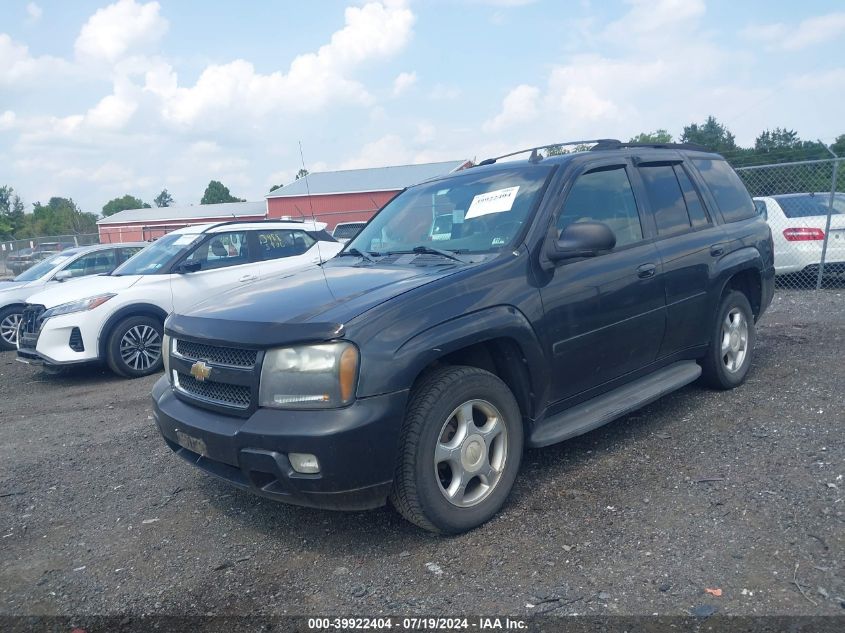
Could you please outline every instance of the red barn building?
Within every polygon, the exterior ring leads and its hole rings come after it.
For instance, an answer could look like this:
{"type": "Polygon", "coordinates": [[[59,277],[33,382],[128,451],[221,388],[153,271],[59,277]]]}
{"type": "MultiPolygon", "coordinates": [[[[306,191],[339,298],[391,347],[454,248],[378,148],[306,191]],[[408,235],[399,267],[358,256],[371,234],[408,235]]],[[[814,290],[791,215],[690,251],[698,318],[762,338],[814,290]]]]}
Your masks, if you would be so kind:
{"type": "Polygon", "coordinates": [[[97,221],[100,243],[111,243],[157,239],[169,232],[186,226],[231,220],[262,220],[266,218],[266,204],[263,200],[256,202],[244,202],[134,209],[122,211],[97,221]]]}
{"type": "Polygon", "coordinates": [[[331,232],[338,223],[369,220],[373,214],[404,188],[432,178],[454,172],[472,165],[468,160],[455,161],[312,173],[266,195],[268,218],[277,219],[284,217],[295,219],[315,217],[319,221],[327,223],[327,230],[331,232]]]}

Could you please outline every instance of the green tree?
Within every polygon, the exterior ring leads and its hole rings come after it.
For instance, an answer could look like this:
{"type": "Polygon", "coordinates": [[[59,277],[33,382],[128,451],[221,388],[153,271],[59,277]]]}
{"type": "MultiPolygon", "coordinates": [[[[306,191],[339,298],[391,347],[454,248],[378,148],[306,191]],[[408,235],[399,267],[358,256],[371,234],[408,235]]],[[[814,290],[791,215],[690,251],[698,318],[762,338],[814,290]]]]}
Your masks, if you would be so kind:
{"type": "Polygon", "coordinates": [[[841,134],[835,139],[834,143],[829,147],[837,156],[841,158],[845,158],[845,134],[841,134]]]}
{"type": "Polygon", "coordinates": [[[27,224],[27,219],[24,205],[19,196],[15,193],[13,188],[9,186],[2,186],[0,189],[0,235],[15,236],[25,228],[27,224]]]}
{"type": "Polygon", "coordinates": [[[96,214],[82,212],[72,199],[53,196],[45,206],[39,202],[33,203],[32,224],[32,236],[96,233],[96,222],[97,218],[96,214]]]}
{"type": "Polygon", "coordinates": [[[159,195],[154,198],[154,202],[157,207],[168,207],[173,204],[174,200],[171,194],[170,195],[166,188],[161,191],[159,195]]]}
{"type": "Polygon", "coordinates": [[[801,140],[795,130],[788,130],[784,128],[777,127],[770,131],[767,129],[756,138],[754,149],[758,152],[770,152],[774,150],[793,149],[801,147],[801,140]]]}
{"type": "Polygon", "coordinates": [[[103,206],[102,211],[103,216],[107,217],[124,210],[146,208],[152,208],[149,204],[144,202],[140,199],[129,194],[127,194],[122,197],[112,199],[103,206]]]}
{"type": "Polygon", "coordinates": [[[272,192],[284,186],[283,184],[276,184],[271,187],[269,191],[272,192]]]}
{"type": "Polygon", "coordinates": [[[219,181],[213,180],[209,183],[199,204],[212,204],[232,202],[243,202],[246,200],[232,196],[228,188],[219,181]]]}
{"type": "Polygon", "coordinates": [[[307,169],[301,168],[297,173],[295,177],[296,181],[297,180],[306,176],[309,175],[309,171],[307,169]]]}
{"type": "Polygon", "coordinates": [[[712,151],[721,152],[735,151],[737,147],[734,136],[725,126],[720,123],[712,116],[708,116],[706,122],[700,125],[696,123],[692,123],[684,127],[680,140],[683,143],[692,143],[701,145],[712,151]]]}
{"type": "Polygon", "coordinates": [[[642,132],[628,140],[631,143],[655,144],[662,143],[673,143],[673,136],[666,130],[662,128],[648,133],[642,132]]]}

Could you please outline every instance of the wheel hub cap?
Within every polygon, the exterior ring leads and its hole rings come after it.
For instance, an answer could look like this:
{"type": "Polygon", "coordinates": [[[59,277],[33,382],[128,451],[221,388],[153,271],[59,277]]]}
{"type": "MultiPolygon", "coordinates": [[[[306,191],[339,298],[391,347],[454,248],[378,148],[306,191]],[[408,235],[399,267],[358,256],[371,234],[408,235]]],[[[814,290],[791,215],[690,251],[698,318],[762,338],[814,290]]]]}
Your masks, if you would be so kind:
{"type": "Polygon", "coordinates": [[[732,373],[738,372],[743,366],[747,357],[748,349],[749,326],[744,314],[740,309],[734,308],[729,311],[722,324],[721,333],[721,358],[726,370],[732,373]]]}
{"type": "Polygon", "coordinates": [[[484,457],[484,453],[485,447],[483,439],[479,435],[474,435],[466,439],[463,444],[462,455],[462,464],[467,471],[476,472],[482,464],[484,457]]]}
{"type": "Polygon", "coordinates": [[[448,502],[459,507],[468,507],[480,503],[490,495],[500,480],[507,460],[508,438],[507,429],[498,409],[486,400],[471,400],[457,407],[443,424],[435,446],[434,469],[441,492],[448,502]]]}

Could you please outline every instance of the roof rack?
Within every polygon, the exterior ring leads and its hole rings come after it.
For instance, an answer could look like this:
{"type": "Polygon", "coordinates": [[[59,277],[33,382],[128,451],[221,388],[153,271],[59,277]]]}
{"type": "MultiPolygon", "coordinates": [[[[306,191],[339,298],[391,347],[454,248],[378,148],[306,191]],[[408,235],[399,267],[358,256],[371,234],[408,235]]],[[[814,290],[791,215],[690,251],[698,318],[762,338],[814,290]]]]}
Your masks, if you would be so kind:
{"type": "Polygon", "coordinates": [[[478,163],[478,166],[490,165],[495,163],[499,160],[525,153],[530,152],[529,162],[539,162],[542,158],[539,154],[539,150],[546,149],[551,147],[572,145],[601,144],[619,144],[622,142],[615,139],[587,139],[589,140],[566,141],[567,142],[552,143],[525,149],[486,159],[478,163]]]}
{"type": "Polygon", "coordinates": [[[590,151],[597,151],[628,148],[642,148],[671,149],[688,150],[710,152],[711,150],[699,144],[687,143],[633,143],[635,142],[624,143],[616,140],[609,139],[599,142],[592,147],[590,151]]]}
{"type": "Polygon", "coordinates": [[[303,223],[307,221],[311,221],[311,218],[300,219],[298,218],[285,219],[279,218],[265,218],[254,220],[246,219],[236,219],[211,223],[208,224],[213,224],[215,228],[222,226],[247,223],[251,224],[258,223],[303,223]]]}
{"type": "Polygon", "coordinates": [[[687,150],[710,152],[711,150],[701,145],[690,143],[626,143],[616,139],[589,139],[583,140],[555,143],[529,148],[482,160],[477,166],[481,166],[493,164],[502,159],[530,152],[529,162],[539,162],[543,157],[539,154],[539,150],[562,146],[593,145],[589,151],[598,151],[628,148],[682,149],[687,150]]]}

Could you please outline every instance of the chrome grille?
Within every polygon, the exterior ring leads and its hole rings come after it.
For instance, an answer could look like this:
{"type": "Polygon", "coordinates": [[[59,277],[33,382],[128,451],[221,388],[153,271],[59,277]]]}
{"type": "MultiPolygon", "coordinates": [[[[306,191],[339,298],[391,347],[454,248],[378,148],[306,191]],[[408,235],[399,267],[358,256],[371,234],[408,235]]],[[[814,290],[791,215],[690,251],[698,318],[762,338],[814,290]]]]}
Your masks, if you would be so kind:
{"type": "Polygon", "coordinates": [[[41,316],[46,310],[45,306],[36,304],[29,304],[23,309],[20,331],[27,334],[37,334],[40,330],[42,323],[41,316]]]}
{"type": "Polygon", "coordinates": [[[193,397],[215,404],[242,409],[247,409],[250,405],[251,391],[248,386],[235,385],[206,380],[201,382],[186,374],[176,372],[177,382],[175,388],[193,397]]]}
{"type": "Polygon", "coordinates": [[[194,360],[201,360],[227,366],[245,368],[253,368],[257,361],[257,351],[253,350],[208,345],[177,339],[176,344],[176,353],[184,358],[194,360]]]}

